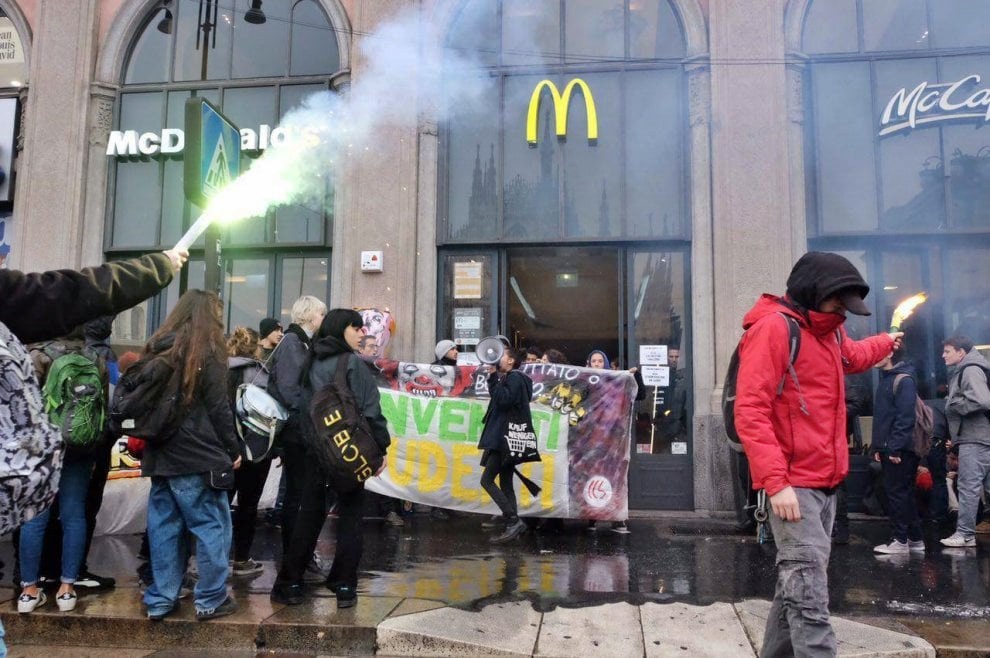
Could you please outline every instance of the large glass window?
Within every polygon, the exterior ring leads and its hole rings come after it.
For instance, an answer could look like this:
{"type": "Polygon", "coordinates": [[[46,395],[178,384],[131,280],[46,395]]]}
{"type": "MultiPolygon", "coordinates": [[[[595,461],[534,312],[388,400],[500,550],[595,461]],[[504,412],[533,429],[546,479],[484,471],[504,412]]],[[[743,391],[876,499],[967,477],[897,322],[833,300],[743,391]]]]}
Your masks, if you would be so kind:
{"type": "Polygon", "coordinates": [[[810,58],[808,146],[810,155],[807,176],[810,248],[846,253],[861,267],[872,287],[873,318],[857,318],[848,324],[852,333],[863,335],[887,328],[893,308],[906,297],[923,290],[931,296],[907,323],[904,357],[916,367],[922,393],[933,398],[945,394],[946,371],[941,359],[941,341],[952,333],[963,332],[980,345],[990,345],[990,315],[983,300],[990,299],[987,264],[990,260],[990,125],[980,101],[990,96],[990,4],[981,0],[813,0],[806,17],[803,45],[810,58]]]}
{"type": "MultiPolygon", "coordinates": [[[[445,43],[449,57],[474,63],[487,85],[480,98],[451,109],[444,134],[445,182],[441,205],[441,242],[541,241],[554,240],[687,238],[689,222],[685,219],[683,80],[684,38],[669,1],[575,0],[536,3],[518,0],[471,0],[465,3],[445,43]],[[567,126],[558,125],[557,99],[567,126]],[[536,89],[535,110],[535,123],[528,120],[536,89]],[[491,120],[494,108],[499,108],[498,121],[491,120]]],[[[458,85],[467,74],[461,65],[448,71],[448,85],[458,85]]]]}
{"type": "MultiPolygon", "coordinates": [[[[150,11],[143,28],[136,37],[124,66],[117,113],[117,130],[140,135],[184,128],[184,104],[191,96],[206,97],[251,138],[243,140],[241,169],[246,171],[263,151],[267,138],[283,116],[310,94],[330,89],[331,78],[339,73],[340,59],[337,34],[319,0],[266,0],[261,5],[264,21],[254,12],[247,21],[250,0],[165,0],[150,11]]],[[[266,215],[237,222],[223,228],[224,286],[228,324],[254,326],[265,315],[286,316],[300,290],[326,298],[333,201],[332,177],[328,162],[323,197],[309,202],[270,209],[266,215]]],[[[182,153],[122,154],[113,160],[106,249],[115,257],[171,246],[202,210],[184,199],[182,153]]],[[[138,338],[137,325],[154,326],[177,299],[180,283],[177,279],[161,302],[146,307],[138,321],[130,318],[120,327],[138,338]]],[[[203,286],[202,238],[194,247],[185,287],[203,286]]]]}

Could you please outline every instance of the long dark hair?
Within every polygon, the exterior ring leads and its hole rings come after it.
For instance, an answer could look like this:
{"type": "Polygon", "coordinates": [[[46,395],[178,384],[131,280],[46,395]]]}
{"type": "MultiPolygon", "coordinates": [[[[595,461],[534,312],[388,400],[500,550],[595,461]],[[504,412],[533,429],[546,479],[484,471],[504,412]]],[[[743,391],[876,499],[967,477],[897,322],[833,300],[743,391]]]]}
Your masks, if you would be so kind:
{"type": "Polygon", "coordinates": [[[183,369],[182,383],[184,403],[191,404],[201,370],[208,362],[225,363],[226,357],[222,317],[222,304],[216,293],[193,289],[182,295],[162,325],[150,338],[145,348],[145,353],[151,352],[153,346],[169,335],[175,336],[173,345],[161,354],[183,369]]]}

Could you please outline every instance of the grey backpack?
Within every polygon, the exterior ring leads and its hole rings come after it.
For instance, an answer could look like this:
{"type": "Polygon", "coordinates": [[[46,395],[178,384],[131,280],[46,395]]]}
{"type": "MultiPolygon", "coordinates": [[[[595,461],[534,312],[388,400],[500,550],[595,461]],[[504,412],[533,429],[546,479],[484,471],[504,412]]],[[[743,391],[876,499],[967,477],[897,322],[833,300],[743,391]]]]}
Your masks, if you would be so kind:
{"type": "Polygon", "coordinates": [[[7,533],[33,518],[51,505],[56,495],[63,459],[63,443],[59,429],[52,424],[44,410],[44,403],[29,352],[4,324],[0,322],[0,535],[7,533]]]}

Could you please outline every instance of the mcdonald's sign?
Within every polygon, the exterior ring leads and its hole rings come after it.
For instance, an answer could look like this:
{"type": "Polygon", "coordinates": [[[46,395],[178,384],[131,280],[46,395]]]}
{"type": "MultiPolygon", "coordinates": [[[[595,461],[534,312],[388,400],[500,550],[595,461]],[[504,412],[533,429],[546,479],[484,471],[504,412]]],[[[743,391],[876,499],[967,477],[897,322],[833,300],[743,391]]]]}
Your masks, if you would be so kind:
{"type": "Polygon", "coordinates": [[[539,114],[539,110],[544,88],[549,89],[554,104],[556,131],[557,137],[566,137],[568,110],[570,101],[575,87],[579,87],[584,99],[587,117],[587,136],[590,143],[598,139],[598,127],[596,106],[589,86],[582,79],[576,78],[567,83],[562,95],[552,81],[545,79],[537,84],[532,94],[528,108],[526,135],[527,141],[531,147],[537,145],[537,134],[539,114]]]}

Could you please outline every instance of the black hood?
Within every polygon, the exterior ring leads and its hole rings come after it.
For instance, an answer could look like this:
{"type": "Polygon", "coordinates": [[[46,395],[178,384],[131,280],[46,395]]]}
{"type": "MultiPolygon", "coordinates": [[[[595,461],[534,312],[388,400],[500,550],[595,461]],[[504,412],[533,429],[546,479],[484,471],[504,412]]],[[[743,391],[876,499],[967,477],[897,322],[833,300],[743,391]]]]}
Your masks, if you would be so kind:
{"type": "Polygon", "coordinates": [[[344,353],[353,353],[353,351],[346,342],[335,336],[325,336],[315,340],[313,344],[313,352],[317,359],[323,359],[344,353]]]}
{"type": "Polygon", "coordinates": [[[870,288],[854,265],[849,260],[837,254],[824,252],[807,252],[796,262],[787,280],[787,295],[791,300],[807,310],[817,310],[822,301],[844,289],[853,289],[864,299],[868,293],[870,288]]]}

